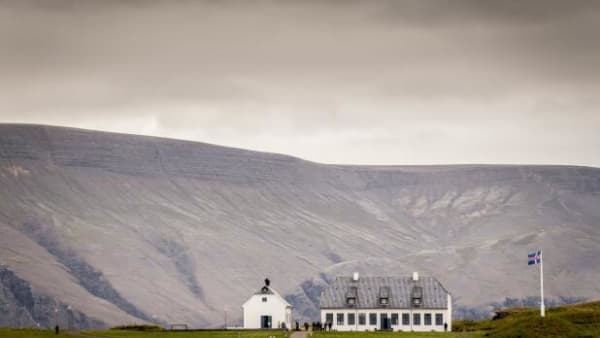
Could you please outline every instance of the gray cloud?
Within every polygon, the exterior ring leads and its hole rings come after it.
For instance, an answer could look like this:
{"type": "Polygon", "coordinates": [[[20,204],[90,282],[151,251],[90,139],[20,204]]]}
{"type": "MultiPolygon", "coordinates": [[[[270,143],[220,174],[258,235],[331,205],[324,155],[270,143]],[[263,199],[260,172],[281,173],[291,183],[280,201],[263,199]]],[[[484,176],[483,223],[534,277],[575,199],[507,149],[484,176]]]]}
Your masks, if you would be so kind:
{"type": "Polygon", "coordinates": [[[322,162],[372,163],[556,163],[600,166],[600,120],[597,108],[600,85],[600,45],[596,35],[600,28],[600,3],[593,1],[313,1],[0,1],[0,121],[43,123],[181,138],[291,154],[322,162]]]}

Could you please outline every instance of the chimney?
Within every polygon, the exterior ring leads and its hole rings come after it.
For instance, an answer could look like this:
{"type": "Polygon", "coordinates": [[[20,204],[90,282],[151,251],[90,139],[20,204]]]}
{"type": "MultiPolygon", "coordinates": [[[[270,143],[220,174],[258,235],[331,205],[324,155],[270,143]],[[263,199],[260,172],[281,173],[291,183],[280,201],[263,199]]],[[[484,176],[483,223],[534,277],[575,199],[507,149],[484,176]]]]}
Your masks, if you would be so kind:
{"type": "Polygon", "coordinates": [[[419,280],[419,276],[418,272],[413,272],[413,281],[417,281],[419,280]]]}
{"type": "Polygon", "coordinates": [[[358,272],[354,272],[353,277],[353,281],[357,282],[359,279],[359,274],[358,272]]]}

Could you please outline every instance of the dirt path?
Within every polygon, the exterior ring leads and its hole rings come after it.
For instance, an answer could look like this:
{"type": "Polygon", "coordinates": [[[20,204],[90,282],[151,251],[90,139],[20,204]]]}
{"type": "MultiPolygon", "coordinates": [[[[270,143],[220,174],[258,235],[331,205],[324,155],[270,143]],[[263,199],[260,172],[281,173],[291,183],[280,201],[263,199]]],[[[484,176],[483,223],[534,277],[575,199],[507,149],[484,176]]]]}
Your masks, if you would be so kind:
{"type": "Polygon", "coordinates": [[[291,334],[290,338],[306,338],[308,337],[307,332],[297,331],[291,334]]]}

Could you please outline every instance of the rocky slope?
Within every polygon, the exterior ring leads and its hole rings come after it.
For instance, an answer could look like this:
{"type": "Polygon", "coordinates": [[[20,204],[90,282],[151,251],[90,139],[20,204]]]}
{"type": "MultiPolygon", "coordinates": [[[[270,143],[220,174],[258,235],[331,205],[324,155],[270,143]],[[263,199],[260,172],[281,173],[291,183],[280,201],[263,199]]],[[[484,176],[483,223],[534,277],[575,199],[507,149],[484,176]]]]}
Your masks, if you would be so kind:
{"type": "Polygon", "coordinates": [[[91,319],[83,313],[75,310],[69,305],[58,302],[50,297],[37,295],[32,293],[29,283],[15,275],[12,271],[5,267],[0,267],[0,314],[0,327],[12,326],[15,327],[52,327],[56,325],[68,328],[92,328],[106,326],[102,321],[91,319]]]}
{"type": "MultiPolygon", "coordinates": [[[[357,271],[372,275],[399,275],[416,271],[438,277],[453,294],[458,305],[476,306],[510,297],[522,298],[537,295],[537,269],[527,266],[525,257],[530,248],[544,248],[546,293],[550,296],[600,298],[600,184],[600,168],[551,166],[341,166],[317,164],[291,157],[175,140],[32,125],[0,125],[0,263],[29,285],[35,297],[46,297],[86,315],[90,323],[111,325],[126,322],[188,323],[193,326],[221,326],[226,310],[231,322],[241,318],[241,305],[268,275],[276,288],[296,305],[297,315],[313,315],[320,288],[333,276],[357,271]]],[[[19,314],[10,314],[14,324],[32,322],[19,314]]],[[[16,303],[5,296],[4,303],[16,303]]]]}

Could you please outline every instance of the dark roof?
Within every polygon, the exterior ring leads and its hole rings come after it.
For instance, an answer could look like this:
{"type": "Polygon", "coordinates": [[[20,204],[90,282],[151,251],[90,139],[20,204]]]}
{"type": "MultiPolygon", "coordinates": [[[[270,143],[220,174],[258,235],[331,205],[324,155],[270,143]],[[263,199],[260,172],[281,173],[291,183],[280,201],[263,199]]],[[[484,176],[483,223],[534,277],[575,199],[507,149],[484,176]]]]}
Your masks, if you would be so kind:
{"type": "Polygon", "coordinates": [[[263,287],[253,294],[275,294],[271,289],[271,288],[267,286],[263,286],[263,287]]]}
{"type": "Polygon", "coordinates": [[[440,308],[447,308],[447,297],[448,293],[438,280],[433,277],[420,277],[417,281],[413,281],[412,277],[360,277],[358,281],[353,281],[352,277],[337,277],[321,294],[320,304],[321,308],[348,308],[352,307],[357,308],[410,308],[412,301],[411,296],[414,285],[422,288],[422,305],[418,308],[427,308],[431,309],[440,308]],[[349,291],[356,286],[356,305],[352,306],[347,304],[346,297],[355,291],[349,291]],[[384,306],[380,305],[379,300],[380,295],[385,295],[386,292],[389,296],[388,305],[384,306]]]}

